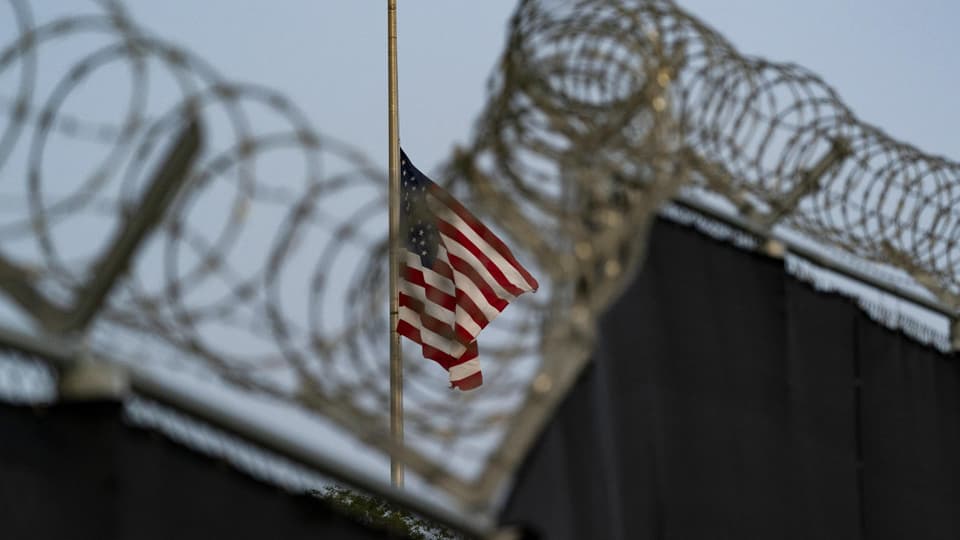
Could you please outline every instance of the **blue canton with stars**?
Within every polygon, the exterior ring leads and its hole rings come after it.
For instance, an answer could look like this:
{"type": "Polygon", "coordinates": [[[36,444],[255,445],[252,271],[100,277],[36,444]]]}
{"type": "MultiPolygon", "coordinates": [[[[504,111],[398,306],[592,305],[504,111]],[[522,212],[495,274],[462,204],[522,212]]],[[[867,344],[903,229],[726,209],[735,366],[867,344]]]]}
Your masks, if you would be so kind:
{"type": "Polygon", "coordinates": [[[439,236],[434,217],[427,204],[426,198],[428,187],[433,183],[411,163],[405,153],[401,149],[400,180],[400,235],[401,241],[405,241],[405,247],[410,253],[418,254],[424,267],[432,268],[439,248],[439,236]]]}

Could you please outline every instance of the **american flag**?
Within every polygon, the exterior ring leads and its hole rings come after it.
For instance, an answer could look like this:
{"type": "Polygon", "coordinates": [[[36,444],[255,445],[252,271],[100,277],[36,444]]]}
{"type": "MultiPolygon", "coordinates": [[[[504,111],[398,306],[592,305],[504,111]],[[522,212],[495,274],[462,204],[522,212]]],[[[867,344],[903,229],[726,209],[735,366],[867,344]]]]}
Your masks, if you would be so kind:
{"type": "Polygon", "coordinates": [[[504,243],[452,196],[420,172],[401,150],[401,162],[399,304],[398,333],[421,345],[424,357],[435,361],[447,370],[452,387],[467,391],[483,384],[478,356],[477,336],[516,296],[538,288],[538,283],[516,259],[504,243]]]}

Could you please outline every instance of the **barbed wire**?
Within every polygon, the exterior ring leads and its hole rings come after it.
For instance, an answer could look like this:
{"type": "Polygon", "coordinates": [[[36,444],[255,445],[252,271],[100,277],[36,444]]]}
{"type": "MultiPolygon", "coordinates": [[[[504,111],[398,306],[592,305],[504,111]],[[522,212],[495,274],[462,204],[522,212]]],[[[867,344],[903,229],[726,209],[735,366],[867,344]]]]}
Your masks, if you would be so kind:
{"type": "Polygon", "coordinates": [[[37,23],[26,0],[8,0],[14,36],[0,50],[0,86],[0,192],[23,203],[0,206],[0,264],[25,270],[16,276],[55,305],[70,306],[81,297],[112,234],[129,220],[170,140],[195,118],[203,128],[204,147],[186,183],[89,330],[89,344],[102,355],[133,364],[169,364],[307,408],[338,423],[361,440],[405,460],[412,470],[466,502],[488,506],[591,353],[595,320],[631,279],[644,254],[646,230],[664,201],[692,189],[712,193],[760,228],[784,227],[853,256],[900,271],[952,309],[957,308],[957,164],[915,149],[858,120],[824,82],[802,68],[743,56],[712,29],[667,0],[523,0],[511,21],[509,38],[474,137],[447,162],[442,178],[452,192],[505,235],[543,285],[539,294],[522,296],[486,331],[481,352],[486,382],[481,390],[465,394],[448,391],[442,370],[423,360],[406,362],[408,449],[392,447],[387,429],[386,175],[355,149],[320,133],[296,105],[271,88],[231,81],[191,51],[168,42],[135,22],[120,2],[101,2],[92,10],[37,23]],[[50,45],[74,44],[75,57],[51,84],[37,80],[50,45]],[[91,109],[117,118],[105,121],[70,106],[109,80],[112,103],[91,109]]]}
{"type": "Polygon", "coordinates": [[[568,228],[578,220],[562,213],[563,204],[549,195],[613,191],[607,198],[617,201],[616,189],[669,184],[672,176],[682,175],[681,183],[722,196],[745,216],[765,227],[786,226],[860,258],[901,269],[948,306],[955,307],[958,270],[955,263],[956,215],[953,205],[957,164],[922,152],[857,119],[832,88],[804,68],[741,55],[724,38],[672,2],[661,0],[569,1],[539,0],[522,2],[514,18],[511,35],[479,135],[465,160],[483,164],[485,176],[500,179],[500,191],[534,204],[540,212],[560,216],[568,228]],[[668,131],[651,137],[654,116],[659,112],[670,116],[668,131]],[[568,170],[581,169],[586,162],[590,170],[579,183],[568,170]],[[659,159],[673,166],[654,169],[659,159]]]}
{"type": "MultiPolygon", "coordinates": [[[[63,308],[80,299],[116,229],[125,227],[171,139],[194,117],[203,128],[205,145],[186,184],[132,264],[128,276],[104,303],[87,339],[96,354],[132,364],[166,364],[310,409],[334,420],[363,441],[390,452],[387,430],[387,307],[385,239],[386,174],[351,147],[319,133],[296,106],[275,90],[229,80],[192,52],[162,39],[133,21],[120,3],[102,3],[92,12],[35,23],[28,2],[11,0],[9,4],[21,24],[10,43],[0,45],[0,75],[18,75],[7,99],[0,149],[5,198],[16,202],[0,209],[0,254],[29,277],[29,285],[63,308]],[[34,81],[50,45],[68,46],[76,58],[53,82],[34,81]],[[110,93],[112,121],[95,120],[73,101],[98,91],[110,93]],[[126,74],[117,86],[116,73],[126,74]]],[[[510,330],[485,345],[487,383],[482,392],[463,394],[448,391],[444,372],[427,362],[407,362],[406,387],[410,466],[425,476],[475,474],[523,396],[525,374],[536,371],[538,322],[505,314],[502,319],[510,330]]]]}
{"type": "MultiPolygon", "coordinates": [[[[946,312],[956,312],[958,287],[956,190],[960,188],[957,164],[902,143],[857,118],[827,84],[804,68],[744,56],[714,30],[668,0],[523,0],[512,18],[509,37],[473,142],[452,158],[448,171],[496,221],[533,252],[552,279],[550,312],[562,314],[544,326],[541,373],[554,373],[549,394],[527,402],[557,402],[578,370],[561,366],[582,365],[592,349],[591,325],[628,282],[643,254],[646,227],[661,203],[678,192],[689,198],[704,193],[721,200],[755,230],[786,230],[823,246],[826,252],[861,261],[858,268],[882,281],[892,274],[936,299],[946,312]]],[[[523,434],[542,424],[523,418],[514,423],[507,438],[525,449],[532,441],[523,434]]],[[[509,464],[523,451],[503,447],[492,462],[509,464]]],[[[537,396],[535,377],[528,395],[537,396]]]]}

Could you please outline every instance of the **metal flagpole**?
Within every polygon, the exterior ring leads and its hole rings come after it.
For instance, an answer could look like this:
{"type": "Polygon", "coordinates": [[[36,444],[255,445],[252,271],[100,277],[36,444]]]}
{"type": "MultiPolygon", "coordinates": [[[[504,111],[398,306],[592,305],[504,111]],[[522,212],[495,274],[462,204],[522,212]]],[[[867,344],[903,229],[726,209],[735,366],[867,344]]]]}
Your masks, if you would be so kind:
{"type": "MultiPolygon", "coordinates": [[[[397,53],[397,0],[387,0],[388,16],[388,83],[389,183],[389,272],[390,316],[390,399],[391,435],[397,448],[403,445],[403,389],[402,356],[397,325],[399,317],[398,295],[399,249],[398,243],[399,223],[400,158],[398,114],[397,53]]],[[[404,482],[404,467],[395,454],[391,453],[391,481],[394,487],[402,487],[404,482]]]]}

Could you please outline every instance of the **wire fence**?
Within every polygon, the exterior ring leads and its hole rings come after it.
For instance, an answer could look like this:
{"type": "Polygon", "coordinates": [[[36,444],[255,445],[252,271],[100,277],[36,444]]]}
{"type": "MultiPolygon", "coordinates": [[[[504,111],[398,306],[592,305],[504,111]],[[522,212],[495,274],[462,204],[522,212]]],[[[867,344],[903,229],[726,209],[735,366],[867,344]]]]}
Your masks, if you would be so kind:
{"type": "Polygon", "coordinates": [[[452,192],[502,233],[543,284],[540,293],[519,298],[484,334],[484,388],[467,394],[447,391],[443,371],[410,357],[405,365],[408,447],[394,448],[387,429],[386,175],[357,150],[319,132],[296,106],[277,91],[228,79],[192,51],[162,39],[132,19],[120,1],[104,1],[51,20],[35,21],[28,1],[8,0],[10,39],[0,47],[0,288],[20,313],[37,323],[36,339],[62,334],[83,344],[90,355],[130,366],[168,365],[301,407],[336,422],[361,441],[404,459],[411,471],[468,505],[489,510],[533,439],[591,355],[595,320],[629,281],[643,258],[646,228],[666,200],[710,196],[758,230],[789,230],[923,291],[952,314],[958,308],[958,165],[899,142],[856,118],[827,84],[802,68],[743,56],[708,26],[666,0],[526,0],[519,3],[477,132],[448,161],[441,179],[452,192]],[[183,187],[153,196],[171,156],[182,156],[183,187]],[[126,88],[126,101],[77,106],[104,86],[126,88]],[[49,61],[47,50],[67,47],[76,58],[71,62],[49,61]],[[152,232],[138,237],[123,236],[129,229],[152,232]]]}

